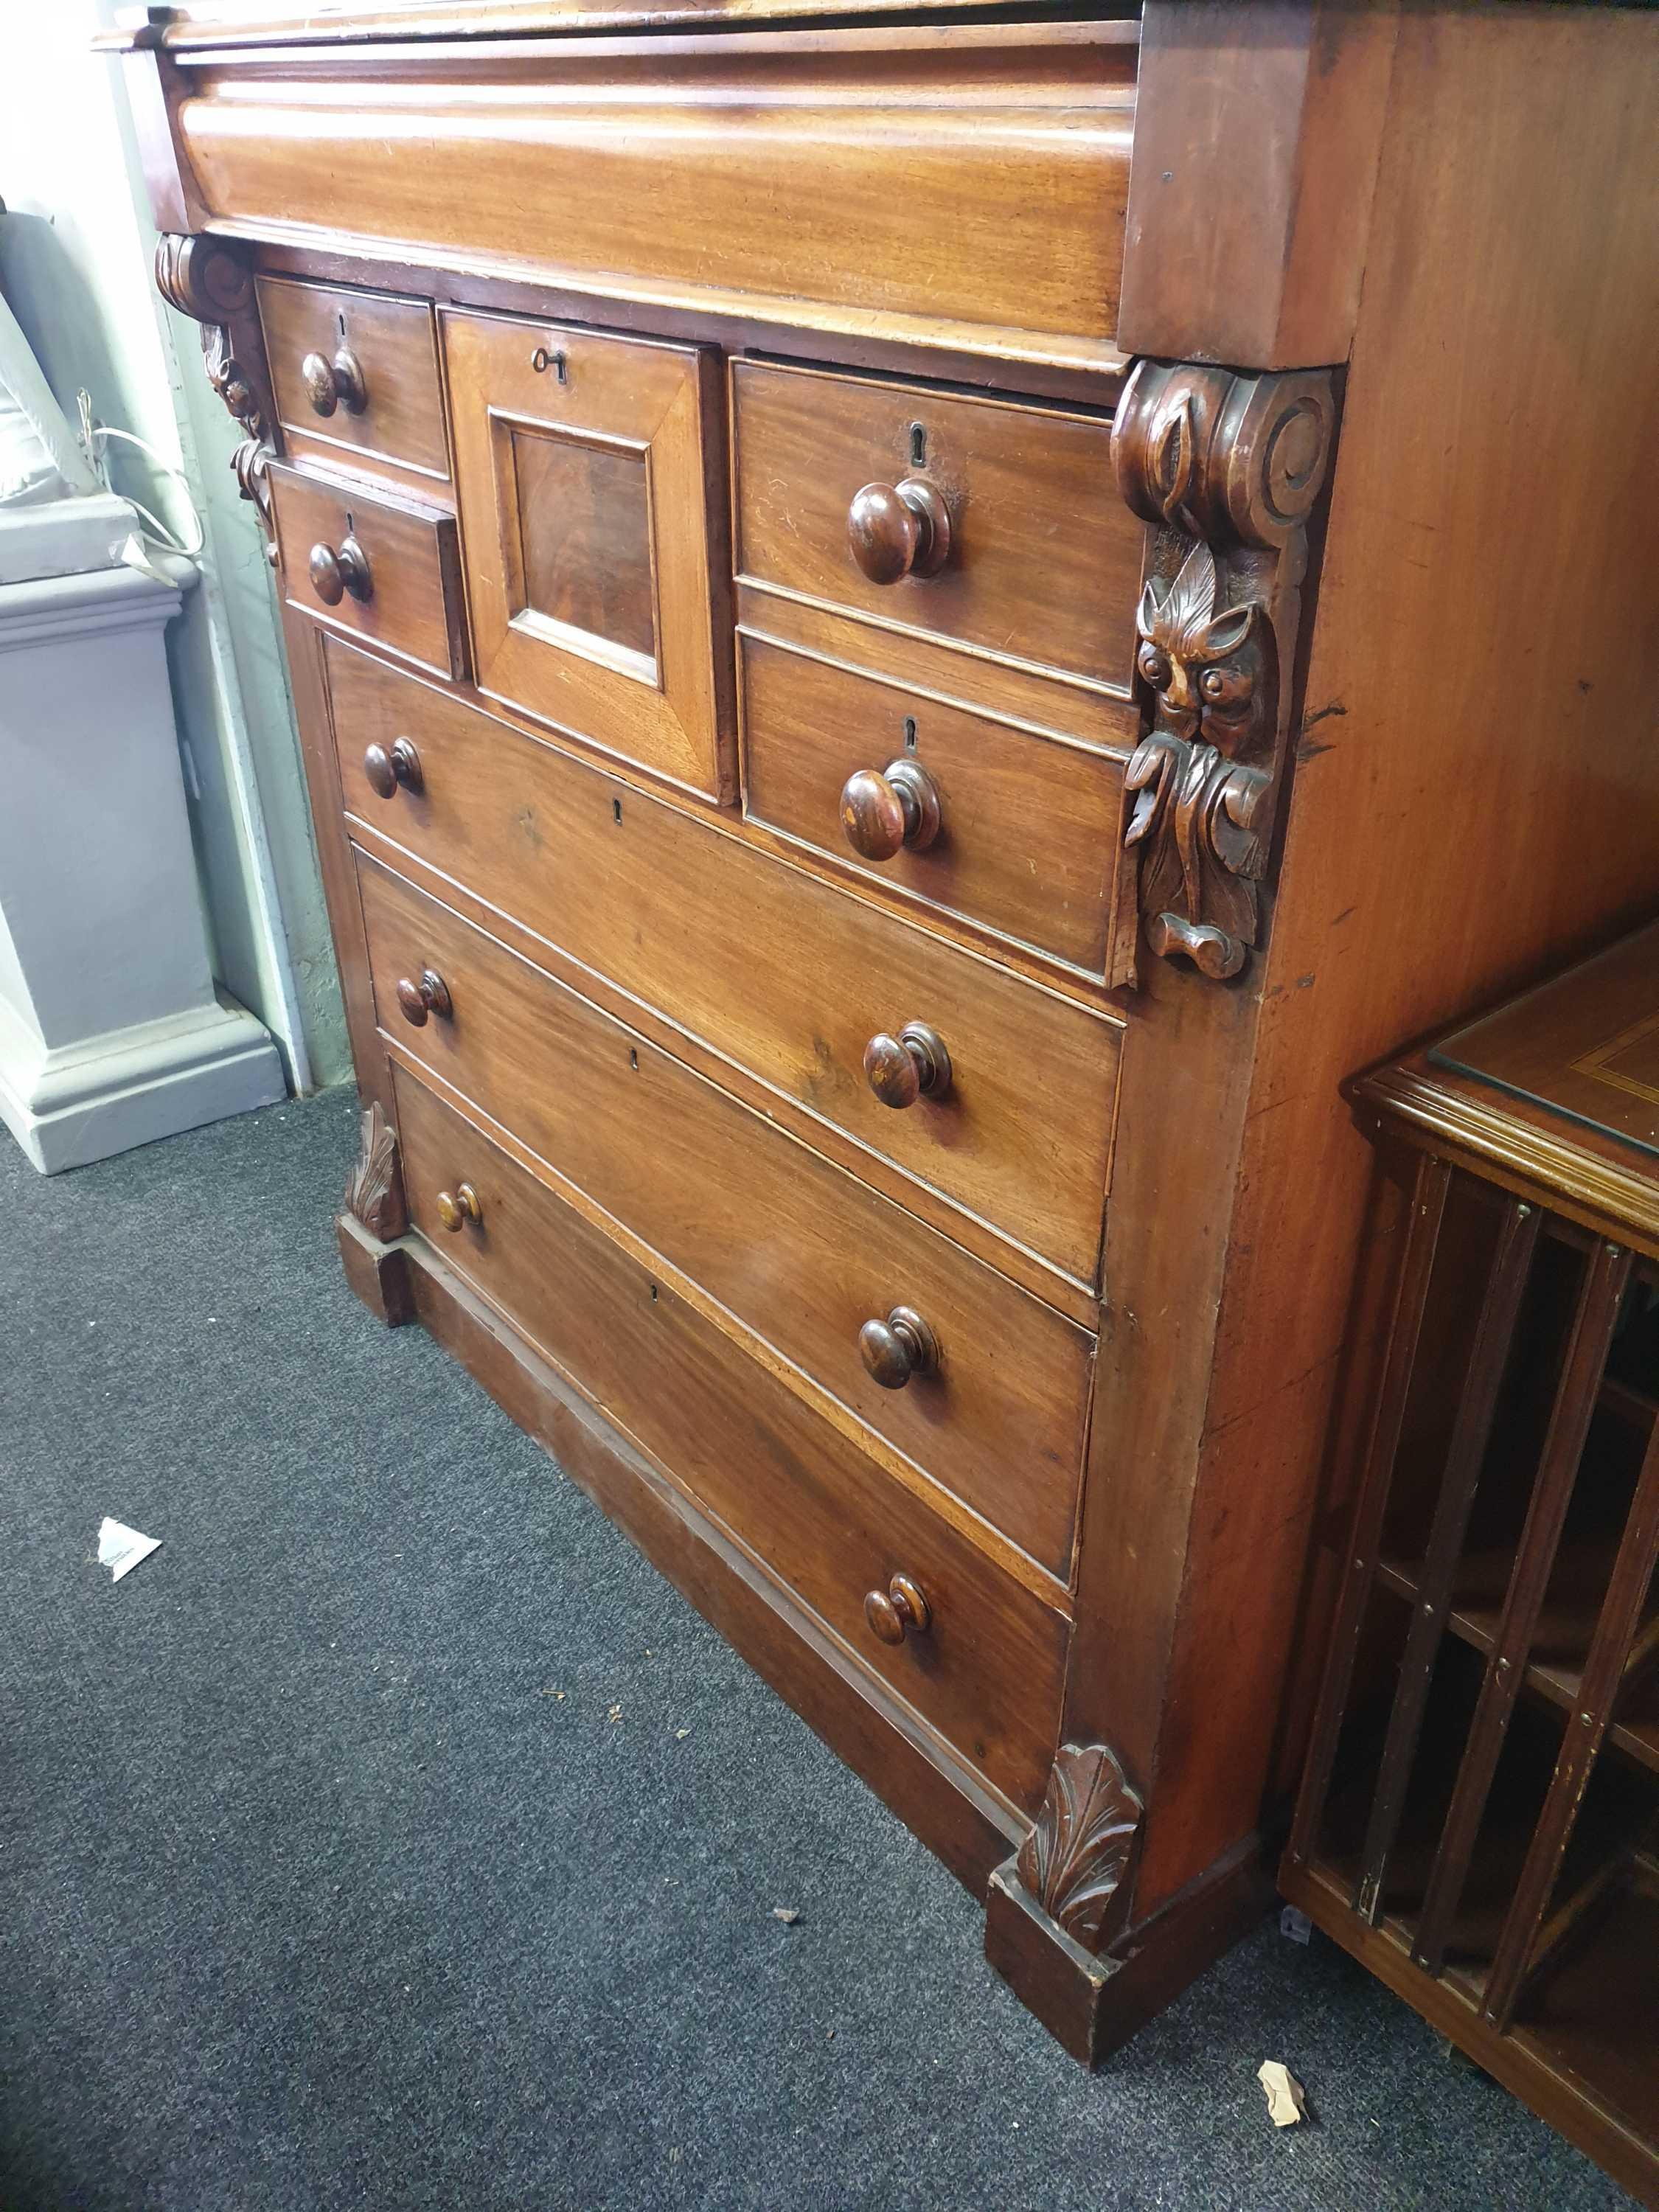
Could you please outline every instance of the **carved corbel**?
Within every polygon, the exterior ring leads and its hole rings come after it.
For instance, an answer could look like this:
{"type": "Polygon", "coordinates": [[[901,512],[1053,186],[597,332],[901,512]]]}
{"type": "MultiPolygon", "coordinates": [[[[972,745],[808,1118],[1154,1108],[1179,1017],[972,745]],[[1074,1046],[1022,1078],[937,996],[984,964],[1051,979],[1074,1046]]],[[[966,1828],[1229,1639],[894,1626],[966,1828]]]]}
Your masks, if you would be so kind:
{"type": "Polygon", "coordinates": [[[275,562],[276,550],[267,464],[273,456],[272,435],[275,411],[265,370],[251,269],[245,253],[229,242],[206,234],[163,234],[158,239],[155,268],[156,287],[171,307],[201,324],[204,366],[210,385],[246,434],[231,460],[243,496],[253,504],[264,526],[268,558],[275,562]]]}
{"type": "Polygon", "coordinates": [[[1159,957],[1183,954],[1215,981],[1237,975],[1261,932],[1260,884],[1267,871],[1286,770],[1291,699],[1310,517],[1327,474],[1336,411],[1328,371],[1243,374],[1222,368],[1141,361],[1132,374],[1113,425],[1112,449],[1120,489],[1127,505],[1150,526],[1146,584],[1138,611],[1136,673],[1152,703],[1152,724],[1125,773],[1133,804],[1124,841],[1139,854],[1139,905],[1148,943],[1159,957]]]}
{"type": "Polygon", "coordinates": [[[396,1133],[378,1103],[363,1109],[360,1121],[360,1154],[344,1195],[347,1211],[374,1237],[386,1243],[404,1235],[408,1228],[407,1213],[396,1133]]]}

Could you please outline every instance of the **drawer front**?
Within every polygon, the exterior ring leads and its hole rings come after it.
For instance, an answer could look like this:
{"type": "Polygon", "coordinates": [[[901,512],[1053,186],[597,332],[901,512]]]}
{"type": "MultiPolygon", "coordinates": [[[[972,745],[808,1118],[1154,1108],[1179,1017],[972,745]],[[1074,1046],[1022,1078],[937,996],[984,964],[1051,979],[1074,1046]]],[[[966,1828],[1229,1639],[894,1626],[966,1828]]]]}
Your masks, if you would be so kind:
{"type": "Polygon", "coordinates": [[[425,301],[263,276],[257,281],[259,307],[277,413],[289,441],[336,452],[343,463],[386,461],[435,479],[447,480],[449,471],[432,311],[425,301]]]}
{"type": "Polygon", "coordinates": [[[1004,659],[1040,666],[1121,690],[1130,681],[1144,532],[1117,492],[1106,422],[1058,410],[763,363],[737,361],[732,368],[738,575],[1004,659]]]}
{"type": "Polygon", "coordinates": [[[270,469],[283,586],[289,603],[303,613],[377,644],[447,679],[457,680],[466,672],[455,523],[448,514],[368,495],[362,489],[273,463],[270,469]]]}
{"type": "Polygon", "coordinates": [[[1083,1330],[447,908],[366,858],[358,870],[380,1026],[890,1443],[1064,1581],[1069,1571],[1092,1341],[1083,1330]],[[915,1324],[889,1316],[919,1314],[936,1351],[933,1371],[903,1372],[915,1324]],[[871,1355],[893,1360],[885,1385],[867,1373],[860,1340],[868,1324],[880,1333],[871,1355]],[[414,994],[423,974],[442,979],[437,1012],[414,994]]]}
{"type": "Polygon", "coordinates": [[[1006,1574],[580,1214],[400,1070],[395,1085],[404,1175],[412,1219],[449,1261],[532,1339],[601,1409],[759,1555],[823,1621],[1018,1804],[1040,1802],[1058,1726],[1066,1633],[1063,1620],[1006,1574]],[[866,1593],[886,1590],[894,1574],[908,1575],[922,1591],[931,1613],[927,1632],[889,1646],[872,1633],[863,1609],[866,1593]],[[455,1194],[463,1181],[472,1188],[480,1219],[448,1234],[441,1224],[439,1193],[455,1194]]]}
{"type": "Polygon", "coordinates": [[[1116,1087],[1121,1024],[1038,988],[757,852],[736,837],[329,641],[334,729],[347,808],[722,1054],[1085,1283],[1096,1273],[1116,1087]],[[894,1110],[873,1096],[862,1064],[869,1039],[916,1020],[944,1037],[953,1073],[950,1091],[894,1110]],[[418,750],[420,789],[378,797],[365,768],[366,757],[388,754],[404,738],[418,750]]]}
{"type": "Polygon", "coordinates": [[[326,70],[300,49],[260,53],[256,68],[196,60],[175,127],[204,216],[264,234],[322,235],[441,252],[442,266],[578,293],[781,321],[811,330],[980,348],[997,356],[1112,367],[1134,106],[1135,27],[1122,23],[968,32],[923,30],[677,39],[586,40],[462,38],[392,51],[347,40],[329,46],[326,70]]]}
{"type": "Polygon", "coordinates": [[[510,318],[450,313],[442,317],[478,686],[484,694],[709,797],[727,795],[733,775],[729,635],[716,635],[712,611],[711,537],[725,544],[713,515],[711,461],[704,439],[705,402],[718,383],[712,361],[695,349],[653,343],[510,318]]]}
{"type": "Polygon", "coordinates": [[[749,633],[740,641],[746,813],[923,902],[1102,978],[1118,981],[1118,923],[1124,758],[1016,727],[749,633]]]}

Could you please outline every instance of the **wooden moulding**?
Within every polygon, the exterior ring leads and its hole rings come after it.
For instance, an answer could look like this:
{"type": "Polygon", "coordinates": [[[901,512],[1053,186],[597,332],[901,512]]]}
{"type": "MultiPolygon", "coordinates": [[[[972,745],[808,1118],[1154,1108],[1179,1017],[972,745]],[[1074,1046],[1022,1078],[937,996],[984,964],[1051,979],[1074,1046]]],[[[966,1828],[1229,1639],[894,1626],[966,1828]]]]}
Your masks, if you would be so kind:
{"type": "MultiPolygon", "coordinates": [[[[836,0],[832,11],[823,0],[367,0],[367,5],[330,3],[254,11],[243,0],[210,0],[208,4],[153,5],[125,12],[141,20],[136,27],[101,35],[94,43],[103,49],[163,46],[180,52],[209,47],[240,48],[276,42],[333,48],[349,43],[629,30],[727,26],[736,29],[792,20],[891,15],[896,0],[836,0]]],[[[1006,6],[1006,0],[903,0],[906,15],[971,16],[1006,6]]],[[[1120,34],[1133,40],[1135,26],[1126,21],[1120,34]]]]}
{"type": "Polygon", "coordinates": [[[888,1698],[818,1621],[571,1387],[526,1340],[498,1316],[417,1237],[385,1244],[348,1209],[337,1225],[348,1279],[364,1302],[393,1324],[417,1318],[586,1493],[797,1713],[880,1796],[975,1896],[984,1896],[992,1869],[1008,1854],[1021,1826],[1008,1805],[918,1714],[888,1698]]]}
{"type": "MultiPolygon", "coordinates": [[[[1007,362],[1118,371],[1115,326],[1134,108],[1133,30],[1106,25],[968,27],[945,38],[916,28],[580,40],[422,41],[399,47],[170,49],[133,58],[160,70],[176,168],[204,226],[246,239],[316,243],[655,307],[769,319],[786,327],[957,349],[1007,362]],[[556,206],[560,220],[527,240],[524,209],[556,206]]],[[[158,124],[153,167],[161,174],[167,150],[158,124]]]]}

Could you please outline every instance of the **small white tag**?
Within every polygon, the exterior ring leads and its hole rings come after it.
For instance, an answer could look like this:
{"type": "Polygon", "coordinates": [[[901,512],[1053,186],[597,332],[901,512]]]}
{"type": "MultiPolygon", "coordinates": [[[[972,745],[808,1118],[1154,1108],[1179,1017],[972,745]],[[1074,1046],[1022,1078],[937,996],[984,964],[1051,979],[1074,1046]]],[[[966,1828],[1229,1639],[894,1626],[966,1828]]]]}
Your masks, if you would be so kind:
{"type": "Polygon", "coordinates": [[[152,1539],[107,1516],[102,1522],[99,1534],[98,1562],[112,1569],[112,1581],[116,1583],[161,1547],[161,1540],[152,1539]]]}
{"type": "Polygon", "coordinates": [[[1306,1914],[1294,1905],[1285,1905],[1282,1909],[1279,1920],[1279,1929],[1282,1936],[1291,1942],[1304,1945],[1310,1943],[1313,1923],[1306,1914]]]}

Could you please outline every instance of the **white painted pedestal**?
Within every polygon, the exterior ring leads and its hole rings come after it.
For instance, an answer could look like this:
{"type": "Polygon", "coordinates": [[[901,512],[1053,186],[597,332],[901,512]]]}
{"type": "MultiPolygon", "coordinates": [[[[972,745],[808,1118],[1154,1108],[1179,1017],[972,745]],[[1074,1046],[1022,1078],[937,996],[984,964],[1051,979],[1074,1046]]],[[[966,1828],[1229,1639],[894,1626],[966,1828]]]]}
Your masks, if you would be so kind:
{"type": "Polygon", "coordinates": [[[279,1054],[262,1024],[215,989],[186,812],[162,633],[181,600],[174,586],[121,567],[0,585],[0,1115],[38,1169],[51,1174],[284,1097],[279,1054]]]}

